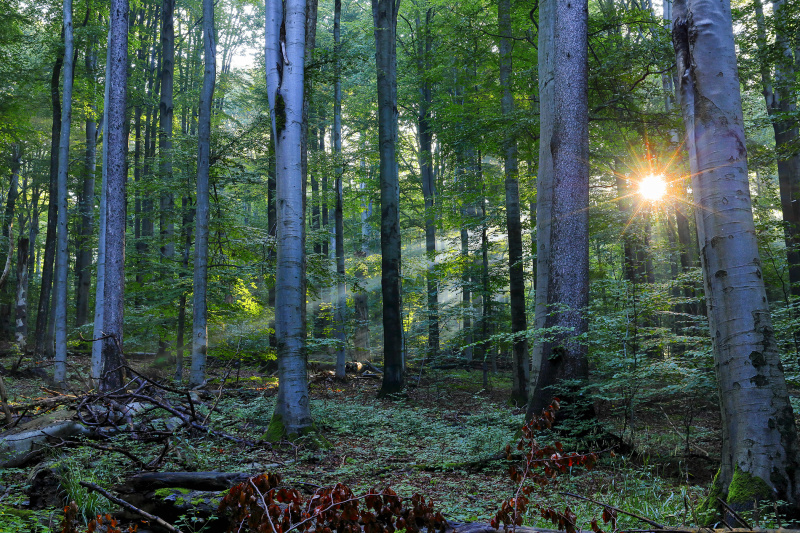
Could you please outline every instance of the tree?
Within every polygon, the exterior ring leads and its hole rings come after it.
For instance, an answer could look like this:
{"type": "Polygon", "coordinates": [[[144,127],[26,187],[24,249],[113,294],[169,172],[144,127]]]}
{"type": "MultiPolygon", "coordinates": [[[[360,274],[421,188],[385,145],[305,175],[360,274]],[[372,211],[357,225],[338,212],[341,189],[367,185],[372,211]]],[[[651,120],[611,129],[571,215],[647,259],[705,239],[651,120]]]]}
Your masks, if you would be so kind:
{"type": "Polygon", "coordinates": [[[72,113],[72,95],[74,64],[73,52],[74,48],[72,14],[72,0],[64,0],[63,5],[64,49],[64,69],[63,96],[58,163],[57,194],[57,222],[58,220],[55,283],[55,300],[56,352],[54,372],[54,381],[58,384],[65,384],[66,376],[67,342],[67,290],[69,257],[67,228],[68,224],[67,213],[70,128],[72,113]]]}
{"type": "Polygon", "coordinates": [[[216,77],[216,39],[214,27],[214,0],[203,0],[204,75],[200,98],[198,128],[198,145],[195,248],[194,256],[193,309],[193,335],[191,368],[189,382],[190,386],[200,386],[204,381],[208,343],[207,326],[208,246],[210,213],[209,194],[209,182],[211,139],[211,115],[216,77]]]}
{"type": "MultiPolygon", "coordinates": [[[[530,379],[530,364],[526,339],[527,323],[525,299],[524,268],[520,211],[518,173],[517,142],[510,130],[503,141],[503,150],[505,173],[505,189],[506,221],[508,232],[509,283],[511,320],[513,338],[513,384],[511,400],[522,406],[528,400],[528,383],[530,379]]],[[[511,6],[510,0],[498,0],[498,25],[500,36],[500,85],[502,89],[501,106],[503,115],[510,119],[514,106],[513,95],[511,89],[512,61],[511,6]]]]}
{"type": "Polygon", "coordinates": [[[109,44],[110,62],[109,76],[106,81],[109,87],[107,133],[108,139],[106,191],[105,274],[103,294],[103,324],[101,389],[106,391],[115,390],[122,386],[124,295],[125,282],[126,176],[127,135],[126,122],[128,64],[128,21],[129,11],[128,0],[111,0],[110,7],[111,18],[109,44]]]}
{"type": "Polygon", "coordinates": [[[532,388],[528,411],[529,417],[547,405],[554,394],[549,388],[565,379],[582,379],[588,376],[586,344],[582,338],[588,328],[587,311],[589,288],[589,252],[588,229],[589,188],[588,149],[588,106],[587,37],[588,5],[587,1],[561,0],[547,0],[540,5],[539,31],[539,82],[541,118],[539,171],[537,185],[537,239],[536,328],[549,336],[537,342],[534,353],[531,378],[532,388]]]}
{"type": "Polygon", "coordinates": [[[718,383],[723,430],[722,463],[707,505],[716,508],[716,496],[722,497],[736,510],[753,507],[754,500],[783,500],[795,507],[800,503],[800,474],[796,428],[776,343],[766,296],[751,206],[741,100],[729,2],[708,0],[677,0],[673,7],[673,41],[676,57],[679,91],[689,157],[709,321],[718,383]]]}
{"type": "Polygon", "coordinates": [[[397,16],[399,8],[399,0],[372,0],[372,7],[376,53],[378,108],[380,196],[381,206],[381,283],[383,300],[384,354],[384,373],[379,395],[382,397],[402,391],[404,383],[404,352],[401,297],[401,241],[399,217],[399,180],[396,156],[396,146],[398,123],[397,100],[396,37],[397,16]]]}
{"type": "Polygon", "coordinates": [[[343,203],[343,188],[342,181],[343,173],[342,150],[342,104],[340,44],[341,40],[341,0],[334,0],[334,40],[335,46],[334,119],[332,135],[334,155],[336,199],[335,210],[335,246],[337,273],[337,293],[336,310],[337,338],[338,342],[335,372],[335,378],[344,380],[345,376],[346,352],[345,320],[346,308],[345,271],[344,242],[343,203]]]}
{"type": "Polygon", "coordinates": [[[266,37],[265,48],[267,87],[276,155],[276,192],[277,248],[275,322],[278,357],[279,390],[274,414],[266,438],[277,441],[285,435],[296,437],[308,432],[312,425],[309,403],[306,367],[305,326],[305,222],[301,152],[304,97],[304,76],[306,9],[306,0],[268,0],[266,10],[266,37]]]}

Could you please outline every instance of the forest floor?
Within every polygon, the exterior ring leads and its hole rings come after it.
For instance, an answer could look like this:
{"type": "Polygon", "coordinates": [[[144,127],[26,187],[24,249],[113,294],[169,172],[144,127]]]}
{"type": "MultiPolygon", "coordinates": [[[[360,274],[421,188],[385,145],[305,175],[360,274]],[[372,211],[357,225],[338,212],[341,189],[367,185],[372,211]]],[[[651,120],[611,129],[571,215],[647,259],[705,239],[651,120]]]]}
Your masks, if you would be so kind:
{"type": "MultiPolygon", "coordinates": [[[[418,493],[431,500],[448,520],[460,522],[490,522],[502,501],[512,496],[517,486],[507,478],[508,464],[501,460],[486,461],[514,441],[523,422],[525,411],[507,406],[511,377],[502,373],[490,377],[490,389],[484,389],[480,370],[425,370],[401,400],[377,400],[380,380],[350,374],[344,383],[334,381],[327,371],[310,373],[311,408],[317,429],[331,444],[323,450],[301,442],[247,445],[182,429],[172,432],[159,471],[215,471],[257,473],[267,471],[280,474],[286,483],[325,486],[343,482],[359,495],[372,487],[390,487],[402,497],[418,493]]],[[[532,500],[563,509],[567,504],[577,514],[580,526],[590,529],[589,521],[601,515],[602,507],[562,496],[561,492],[576,493],[668,525],[694,524],[694,511],[705,495],[719,457],[719,420],[714,408],[691,409],[693,415],[687,419],[685,408],[670,402],[668,410],[656,402],[637,405],[636,415],[625,430],[612,405],[597,404],[600,428],[625,437],[631,446],[616,453],[603,453],[595,470],[574,469],[533,494],[532,500]]],[[[58,474],[61,501],[75,500],[86,517],[116,508],[102,497],[90,496],[76,481],[89,481],[110,489],[138,470],[132,460],[124,455],[79,445],[51,449],[38,463],[0,471],[0,531],[58,531],[62,513],[60,506],[28,511],[30,485],[34,472],[48,467],[58,474]]],[[[197,414],[208,426],[257,443],[269,424],[277,390],[276,377],[264,377],[244,364],[238,371],[222,364],[209,366],[210,379],[197,414]]],[[[103,442],[103,446],[123,448],[146,463],[162,454],[165,440],[146,443],[124,433],[103,442]]],[[[48,396],[37,379],[5,378],[12,406],[48,396]]],[[[607,444],[560,435],[555,438],[564,443],[565,451],[596,452],[607,444]]],[[[130,364],[150,378],[167,380],[169,372],[152,368],[148,360],[133,360],[130,364]]],[[[75,392],[81,391],[80,376],[87,374],[88,357],[78,358],[72,370],[75,392]]],[[[524,523],[545,528],[553,527],[530,510],[524,523]]],[[[202,523],[182,517],[183,531],[200,531],[202,523]]],[[[644,525],[622,516],[618,526],[635,528],[644,525]]]]}

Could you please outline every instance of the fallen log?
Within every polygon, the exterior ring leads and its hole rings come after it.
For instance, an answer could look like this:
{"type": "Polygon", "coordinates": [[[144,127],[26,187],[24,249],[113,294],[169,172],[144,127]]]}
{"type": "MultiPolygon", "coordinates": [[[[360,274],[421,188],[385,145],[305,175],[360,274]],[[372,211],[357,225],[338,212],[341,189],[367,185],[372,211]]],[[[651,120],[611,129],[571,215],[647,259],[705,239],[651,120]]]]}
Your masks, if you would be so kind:
{"type": "Polygon", "coordinates": [[[5,468],[21,466],[26,463],[32,454],[36,455],[45,445],[48,439],[55,438],[64,439],[80,435],[89,436],[92,432],[88,428],[70,418],[75,414],[71,412],[57,412],[42,416],[8,431],[0,435],[0,467],[5,468]]]}
{"type": "Polygon", "coordinates": [[[28,410],[39,408],[50,408],[74,402],[82,398],[84,396],[66,395],[55,396],[36,400],[23,404],[10,404],[9,406],[12,412],[22,412],[28,410]]]}
{"type": "Polygon", "coordinates": [[[152,491],[162,488],[180,488],[193,490],[210,491],[226,490],[239,483],[246,481],[252,474],[246,473],[212,472],[163,472],[141,473],[130,477],[121,485],[114,489],[120,492],[129,492],[152,491]]]}

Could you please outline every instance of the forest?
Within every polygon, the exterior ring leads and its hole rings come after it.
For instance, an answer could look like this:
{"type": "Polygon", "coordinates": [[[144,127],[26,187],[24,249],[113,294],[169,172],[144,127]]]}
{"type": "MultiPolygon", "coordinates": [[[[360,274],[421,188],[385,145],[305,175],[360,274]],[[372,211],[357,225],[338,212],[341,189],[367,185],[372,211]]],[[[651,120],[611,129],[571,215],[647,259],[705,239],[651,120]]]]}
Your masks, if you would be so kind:
{"type": "Polygon", "coordinates": [[[800,527],[800,188],[800,3],[796,0],[371,0],[36,0],[0,1],[0,532],[50,532],[469,533],[766,532],[800,527]]]}

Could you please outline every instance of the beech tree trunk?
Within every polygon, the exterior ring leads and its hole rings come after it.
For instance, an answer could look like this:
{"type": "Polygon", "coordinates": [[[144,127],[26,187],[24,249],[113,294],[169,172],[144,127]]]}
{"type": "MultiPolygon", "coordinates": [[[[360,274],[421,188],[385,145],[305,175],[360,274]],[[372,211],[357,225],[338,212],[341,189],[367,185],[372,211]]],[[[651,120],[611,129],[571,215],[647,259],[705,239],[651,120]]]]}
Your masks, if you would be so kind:
{"type": "MultiPolygon", "coordinates": [[[[171,185],[173,180],[172,144],[174,108],[173,97],[175,57],[174,28],[174,10],[175,0],[162,0],[161,17],[161,50],[162,56],[161,69],[159,115],[160,124],[159,141],[160,178],[166,185],[171,185]]],[[[172,191],[166,191],[161,194],[160,201],[160,217],[159,222],[161,238],[161,254],[162,258],[170,259],[174,258],[175,246],[173,242],[174,228],[173,216],[174,204],[174,196],[172,191]]]]}
{"type": "Polygon", "coordinates": [[[24,352],[26,348],[27,330],[27,304],[28,282],[28,249],[29,239],[25,237],[20,237],[18,241],[17,254],[16,287],[15,333],[15,341],[20,350],[24,352]]]}
{"type": "Polygon", "coordinates": [[[76,275],[76,295],[75,326],[79,327],[85,324],[88,320],[91,283],[91,266],[93,253],[92,238],[94,213],[97,129],[95,97],[97,58],[97,39],[92,39],[85,60],[85,65],[89,87],[89,110],[86,115],[85,126],[86,151],[85,156],[85,171],[82,189],[79,199],[79,210],[81,218],[77,240],[76,263],[75,267],[76,275]]]}
{"type": "Polygon", "coordinates": [[[401,240],[399,218],[399,179],[396,158],[396,144],[398,119],[396,69],[396,29],[399,0],[372,0],[372,6],[376,51],[380,172],[381,206],[381,281],[383,302],[384,354],[384,373],[379,398],[402,391],[404,384],[404,364],[401,287],[401,240]]]}
{"type": "Polygon", "coordinates": [[[37,313],[35,336],[35,349],[36,357],[41,359],[52,355],[54,346],[48,340],[48,323],[50,318],[53,278],[53,265],[55,256],[58,188],[58,166],[60,134],[62,121],[62,112],[59,85],[61,70],[64,60],[64,54],[58,54],[53,70],[50,87],[53,116],[51,133],[50,176],[48,194],[49,201],[44,255],[43,259],[40,292],[37,313]]]}
{"type": "Polygon", "coordinates": [[[417,49],[417,74],[419,78],[419,110],[417,122],[419,143],[418,162],[420,169],[425,210],[425,241],[427,260],[426,282],[427,286],[428,328],[428,345],[427,356],[431,361],[438,356],[439,346],[438,284],[435,267],[436,263],[436,234],[434,204],[435,200],[435,185],[434,180],[430,107],[432,103],[432,91],[430,82],[426,79],[430,65],[430,58],[432,43],[430,24],[434,13],[432,8],[428,8],[425,13],[425,22],[423,27],[419,11],[416,17],[417,49]]]}
{"type": "MultiPolygon", "coordinates": [[[[517,146],[515,138],[510,133],[503,141],[505,176],[505,197],[508,240],[510,309],[511,315],[511,329],[514,336],[512,352],[512,371],[513,381],[511,400],[519,405],[527,403],[530,374],[530,364],[526,335],[527,329],[521,220],[519,195],[517,146]]],[[[503,93],[501,99],[502,114],[509,120],[514,108],[513,94],[511,90],[512,60],[511,0],[498,0],[498,28],[501,36],[499,44],[500,56],[500,83],[503,93]]]]}
{"type": "Polygon", "coordinates": [[[541,129],[537,205],[537,256],[536,329],[561,328],[558,332],[537,343],[534,353],[531,378],[532,392],[528,407],[528,418],[549,404],[554,393],[550,388],[563,380],[585,379],[588,374],[585,340],[581,337],[589,330],[586,309],[588,304],[589,284],[588,211],[589,206],[587,40],[588,6],[585,0],[546,0],[540,4],[539,61],[539,76],[541,129]]]}
{"type": "Polygon", "coordinates": [[[784,12],[787,8],[785,0],[772,1],[775,24],[775,43],[779,55],[775,65],[775,75],[773,79],[768,62],[767,37],[761,0],[754,0],[757,25],[757,44],[761,59],[762,92],[765,99],[767,111],[771,119],[775,138],[775,146],[778,156],[777,167],[791,293],[795,297],[800,296],[800,237],[800,150],[796,145],[799,132],[796,121],[789,118],[795,115],[797,108],[793,85],[796,75],[796,65],[787,32],[786,24],[787,16],[784,12]]]}
{"type": "Polygon", "coordinates": [[[206,358],[208,345],[207,330],[207,289],[208,243],[210,210],[209,197],[210,146],[211,126],[211,113],[216,77],[216,46],[214,24],[214,0],[203,0],[204,75],[199,108],[196,215],[193,292],[193,336],[191,368],[189,382],[189,386],[200,386],[205,379],[206,358]]]}
{"type": "MultiPolygon", "coordinates": [[[[103,335],[103,319],[105,280],[107,217],[106,219],[107,203],[108,146],[108,115],[110,96],[110,84],[106,81],[104,92],[103,124],[106,131],[103,137],[101,153],[102,166],[101,175],[101,189],[98,228],[97,264],[95,298],[95,306],[93,328],[93,339],[91,357],[91,378],[96,386],[100,386],[103,362],[102,357],[102,349],[103,343],[99,340],[103,335]]],[[[111,48],[107,47],[105,79],[109,81],[111,70],[111,48]]],[[[108,43],[111,43],[111,33],[109,29],[108,43]]]]}
{"type": "Polygon", "coordinates": [[[129,11],[128,0],[111,0],[110,5],[111,20],[109,46],[110,50],[110,71],[106,82],[109,86],[107,133],[108,139],[106,190],[105,274],[103,298],[103,329],[101,390],[107,391],[114,390],[122,386],[123,371],[119,368],[123,361],[123,332],[125,264],[126,194],[127,169],[125,160],[128,146],[126,122],[128,63],[128,21],[129,11]]]}
{"type": "Polygon", "coordinates": [[[67,209],[68,191],[69,151],[74,63],[74,51],[72,9],[72,0],[63,0],[64,54],[64,69],[62,119],[59,146],[59,157],[57,187],[57,243],[55,285],[55,353],[54,380],[56,384],[66,385],[67,333],[67,289],[69,260],[68,241],[68,216],[67,209]]]}
{"type": "Polygon", "coordinates": [[[335,239],[337,274],[336,331],[338,341],[335,374],[335,378],[343,380],[345,377],[346,347],[345,325],[346,307],[345,268],[343,225],[343,186],[342,182],[343,172],[341,129],[342,131],[341,116],[342,93],[341,86],[341,64],[340,59],[341,35],[340,25],[341,15],[341,0],[335,0],[334,5],[335,78],[334,89],[334,106],[333,145],[335,173],[336,202],[335,213],[335,239]]]}
{"type": "Polygon", "coordinates": [[[278,361],[279,391],[269,437],[278,439],[285,435],[292,437],[301,435],[311,428],[306,367],[305,286],[305,214],[302,160],[301,154],[304,95],[304,77],[306,6],[305,0],[268,0],[266,8],[266,41],[265,46],[267,87],[276,151],[276,201],[277,235],[276,302],[275,308],[278,361]]]}
{"type": "MultiPolygon", "coordinates": [[[[689,155],[696,217],[711,335],[720,397],[722,428],[722,463],[711,494],[724,498],[736,510],[752,508],[754,500],[787,501],[796,511],[800,498],[800,471],[796,428],[773,330],[763,280],[749,192],[747,161],[740,92],[729,2],[712,0],[676,0],[673,6],[673,41],[676,57],[679,90],[689,155]]],[[[716,501],[709,501],[709,507],[716,507],[716,501]]]]}

